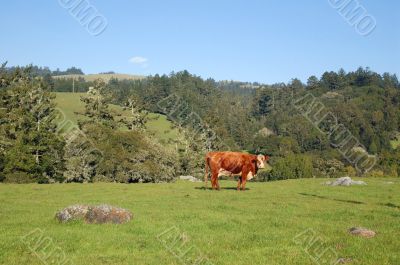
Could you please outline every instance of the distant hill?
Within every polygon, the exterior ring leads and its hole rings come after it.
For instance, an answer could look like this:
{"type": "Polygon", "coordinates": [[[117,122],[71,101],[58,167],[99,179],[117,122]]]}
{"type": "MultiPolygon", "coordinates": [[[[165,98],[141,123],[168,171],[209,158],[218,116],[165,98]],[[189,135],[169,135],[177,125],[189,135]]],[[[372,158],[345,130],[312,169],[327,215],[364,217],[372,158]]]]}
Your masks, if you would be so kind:
{"type": "Polygon", "coordinates": [[[138,80],[146,78],[147,77],[139,75],[121,74],[116,73],[114,74],[98,74],[78,75],[65,75],[53,76],[53,78],[58,79],[71,79],[76,78],[74,79],[82,78],[86,80],[84,81],[93,81],[100,78],[107,82],[111,79],[114,78],[120,80],[138,80]]]}

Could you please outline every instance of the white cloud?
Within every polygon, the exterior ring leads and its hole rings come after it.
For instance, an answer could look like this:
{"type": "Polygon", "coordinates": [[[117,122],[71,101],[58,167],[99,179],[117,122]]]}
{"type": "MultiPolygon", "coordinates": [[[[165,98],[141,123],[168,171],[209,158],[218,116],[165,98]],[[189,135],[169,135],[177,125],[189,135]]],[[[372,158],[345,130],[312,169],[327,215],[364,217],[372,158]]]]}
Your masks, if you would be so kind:
{"type": "Polygon", "coordinates": [[[143,66],[147,66],[148,60],[149,59],[139,56],[135,56],[137,57],[131,57],[133,58],[129,59],[129,63],[130,62],[134,64],[137,64],[143,66]]]}

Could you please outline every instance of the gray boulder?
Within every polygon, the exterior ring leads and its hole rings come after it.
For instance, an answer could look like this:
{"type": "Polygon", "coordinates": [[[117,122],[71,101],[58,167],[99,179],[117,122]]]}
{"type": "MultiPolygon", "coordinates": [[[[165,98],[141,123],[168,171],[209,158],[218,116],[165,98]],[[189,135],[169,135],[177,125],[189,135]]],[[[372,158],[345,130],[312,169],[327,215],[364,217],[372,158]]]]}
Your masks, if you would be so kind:
{"type": "Polygon", "coordinates": [[[99,205],[101,206],[90,207],[87,213],[84,218],[84,219],[86,223],[97,224],[111,223],[116,224],[121,224],[129,222],[132,218],[133,217],[132,213],[125,209],[115,207],[108,205],[99,205]]]}
{"type": "Polygon", "coordinates": [[[85,205],[74,205],[66,208],[56,213],[56,219],[60,222],[65,223],[71,221],[78,220],[82,220],[86,222],[86,223],[95,224],[113,223],[114,224],[122,224],[130,221],[133,217],[132,213],[128,210],[108,205],[91,206],[85,205]]]}
{"type": "Polygon", "coordinates": [[[63,223],[76,220],[80,220],[84,218],[88,211],[89,206],[85,205],[72,205],[74,206],[70,206],[56,213],[56,219],[63,223]]]}
{"type": "Polygon", "coordinates": [[[330,181],[326,182],[326,185],[335,186],[343,186],[360,185],[368,185],[363,181],[355,181],[350,178],[351,177],[345,176],[347,177],[342,177],[332,182],[330,181]]]}
{"type": "Polygon", "coordinates": [[[181,176],[179,177],[181,181],[182,180],[193,182],[202,182],[202,181],[192,176],[181,176]]]}
{"type": "Polygon", "coordinates": [[[375,232],[366,228],[358,227],[353,227],[349,229],[349,233],[353,235],[359,236],[367,238],[371,238],[375,236],[376,234],[375,232]]]}

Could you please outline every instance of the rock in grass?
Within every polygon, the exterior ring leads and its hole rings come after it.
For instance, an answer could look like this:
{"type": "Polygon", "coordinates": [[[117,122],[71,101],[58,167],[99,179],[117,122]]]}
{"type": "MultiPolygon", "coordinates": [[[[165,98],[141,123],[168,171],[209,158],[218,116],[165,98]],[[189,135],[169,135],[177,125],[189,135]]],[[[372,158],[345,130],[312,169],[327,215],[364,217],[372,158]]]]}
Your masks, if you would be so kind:
{"type": "Polygon", "coordinates": [[[376,234],[375,232],[366,228],[358,227],[353,227],[349,229],[349,233],[353,235],[355,235],[367,238],[371,238],[375,236],[376,234]]]}
{"type": "Polygon", "coordinates": [[[56,219],[63,223],[76,220],[80,220],[84,218],[88,211],[89,206],[85,205],[72,205],[74,206],[70,206],[56,213],[56,219]]]}
{"type": "Polygon", "coordinates": [[[92,206],[82,205],[74,205],[66,208],[56,213],[56,219],[63,223],[76,220],[83,220],[87,223],[94,224],[102,224],[106,223],[121,224],[128,222],[132,219],[133,216],[131,212],[125,209],[120,208],[107,205],[92,206]]]}
{"type": "Polygon", "coordinates": [[[184,180],[192,182],[202,182],[202,180],[200,180],[192,176],[180,176],[180,178],[179,176],[180,180],[184,180]]]}
{"type": "Polygon", "coordinates": [[[342,177],[332,182],[326,182],[326,185],[335,186],[342,186],[359,185],[368,185],[363,181],[355,181],[350,178],[351,177],[345,176],[347,177],[342,177]]]}
{"type": "Polygon", "coordinates": [[[84,218],[85,222],[93,224],[102,224],[106,223],[121,224],[129,222],[132,219],[133,215],[128,210],[111,206],[109,205],[99,205],[101,206],[90,207],[87,213],[84,218]]]}
{"type": "Polygon", "coordinates": [[[336,263],[337,264],[346,264],[351,262],[354,260],[351,258],[339,258],[336,263]]]}

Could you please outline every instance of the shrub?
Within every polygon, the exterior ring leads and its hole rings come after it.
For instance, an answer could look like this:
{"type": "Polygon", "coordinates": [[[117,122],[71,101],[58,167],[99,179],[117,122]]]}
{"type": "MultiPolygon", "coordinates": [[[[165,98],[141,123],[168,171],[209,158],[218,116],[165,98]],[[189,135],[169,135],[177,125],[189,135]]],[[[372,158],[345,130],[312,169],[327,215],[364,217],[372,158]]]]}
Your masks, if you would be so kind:
{"type": "Polygon", "coordinates": [[[399,175],[400,169],[398,165],[391,165],[390,167],[386,168],[385,172],[384,170],[385,175],[392,177],[398,177],[399,175]]]}
{"type": "Polygon", "coordinates": [[[383,171],[381,170],[376,170],[374,169],[367,173],[366,174],[367,177],[371,177],[375,178],[384,177],[385,175],[383,171]]]}
{"type": "Polygon", "coordinates": [[[13,173],[8,173],[5,178],[4,181],[4,182],[9,183],[15,183],[20,184],[33,183],[37,181],[33,176],[25,172],[15,172],[13,173]]]}
{"type": "Polygon", "coordinates": [[[70,182],[89,182],[100,181],[126,183],[147,182],[166,182],[171,181],[176,177],[177,165],[177,160],[174,153],[140,131],[118,131],[100,124],[86,124],[83,130],[87,138],[84,143],[92,145],[86,148],[87,152],[81,151],[78,156],[75,155],[72,160],[67,160],[67,171],[66,176],[70,182]]]}
{"type": "Polygon", "coordinates": [[[355,177],[357,174],[357,172],[354,167],[349,165],[350,166],[345,167],[345,169],[346,175],[347,175],[351,177],[355,177]]]}
{"type": "Polygon", "coordinates": [[[257,174],[256,178],[253,180],[259,182],[263,182],[272,181],[272,179],[270,179],[270,171],[264,170],[260,170],[257,174]]]}
{"type": "Polygon", "coordinates": [[[292,179],[305,178],[309,178],[313,176],[313,171],[312,160],[310,156],[306,155],[296,155],[292,154],[285,157],[277,158],[276,161],[271,161],[272,169],[269,173],[261,173],[267,175],[268,181],[275,180],[292,179]]]}
{"type": "MultiPolygon", "coordinates": [[[[313,159],[314,176],[319,177],[323,177],[336,178],[341,177],[346,174],[346,169],[344,168],[344,164],[340,161],[336,159],[328,159],[317,158],[313,159]]],[[[354,172],[349,172],[352,173],[354,172]]]]}

